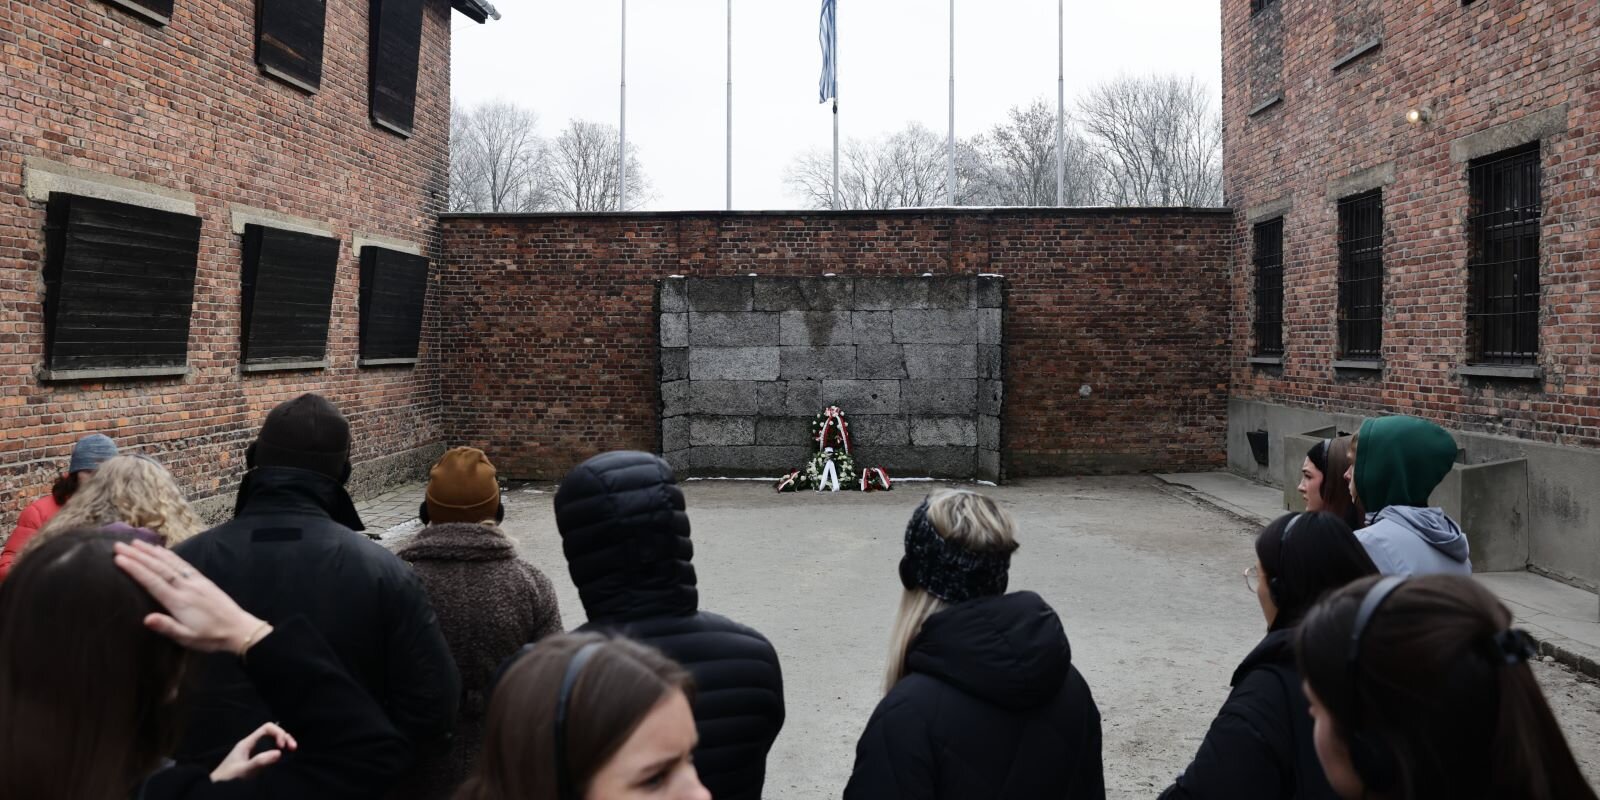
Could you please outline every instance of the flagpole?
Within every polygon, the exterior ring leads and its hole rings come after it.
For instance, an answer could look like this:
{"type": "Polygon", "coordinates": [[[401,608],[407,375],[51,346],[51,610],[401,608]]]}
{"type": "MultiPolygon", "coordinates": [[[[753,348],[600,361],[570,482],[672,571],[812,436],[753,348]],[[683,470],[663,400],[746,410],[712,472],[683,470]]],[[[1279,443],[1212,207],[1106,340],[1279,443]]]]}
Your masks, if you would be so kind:
{"type": "Polygon", "coordinates": [[[618,211],[626,210],[627,172],[626,137],[626,0],[621,0],[621,71],[620,94],[619,135],[619,182],[618,211]]]}
{"type": "Polygon", "coordinates": [[[950,49],[949,68],[949,123],[947,139],[947,180],[946,203],[951,206],[955,206],[956,180],[955,155],[955,29],[954,21],[955,11],[955,0],[950,0],[949,21],[949,45],[950,49]]]}
{"type": "Polygon", "coordinates": [[[726,117],[727,121],[726,186],[726,210],[731,211],[733,195],[733,97],[732,60],[732,24],[731,20],[732,0],[727,0],[727,104],[726,117]]]}
{"type": "Polygon", "coordinates": [[[1056,207],[1064,206],[1064,0],[1058,0],[1058,111],[1056,145],[1056,207]]]}
{"type": "Polygon", "coordinates": [[[839,51],[837,29],[837,4],[834,8],[832,54],[833,78],[833,160],[832,207],[835,211],[839,209],[839,126],[838,103],[838,77],[839,51]]]}

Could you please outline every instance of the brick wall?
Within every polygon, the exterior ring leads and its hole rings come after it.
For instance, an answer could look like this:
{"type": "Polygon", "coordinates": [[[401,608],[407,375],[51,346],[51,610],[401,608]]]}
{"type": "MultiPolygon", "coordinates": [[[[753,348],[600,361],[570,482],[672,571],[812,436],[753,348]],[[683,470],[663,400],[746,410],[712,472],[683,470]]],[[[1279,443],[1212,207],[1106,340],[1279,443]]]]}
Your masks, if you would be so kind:
{"type": "Polygon", "coordinates": [[[1590,447],[1600,444],[1600,309],[1593,300],[1600,287],[1600,177],[1600,79],[1600,4],[1575,0],[1536,2],[1323,3],[1280,0],[1252,18],[1249,0],[1223,0],[1225,191],[1242,243],[1232,284],[1232,392],[1235,397],[1337,412],[1402,412],[1423,415],[1459,429],[1590,447]],[[1543,295],[1538,380],[1508,380],[1462,374],[1467,358],[1468,156],[1540,139],[1544,203],[1540,275],[1543,295]],[[1385,293],[1382,370],[1336,370],[1338,197],[1362,189],[1383,188],[1385,293]],[[1250,221],[1283,214],[1285,222],[1284,355],[1281,366],[1250,364],[1253,314],[1250,221]],[[1432,119],[1416,126],[1405,120],[1409,109],[1426,109],[1432,119]],[[1250,115],[1279,93],[1283,101],[1250,115]]]}
{"type": "Polygon", "coordinates": [[[450,8],[445,0],[426,2],[415,130],[409,140],[372,126],[367,109],[368,3],[364,0],[328,0],[322,90],[311,96],[261,74],[254,61],[254,0],[179,0],[169,26],[156,26],[108,2],[0,2],[0,51],[6,63],[0,89],[0,206],[0,511],[8,523],[23,503],[45,491],[78,436],[99,429],[164,460],[196,497],[229,491],[242,470],[244,450],[269,407],[305,391],[323,392],[343,408],[355,426],[355,461],[372,463],[435,443],[439,437],[437,374],[428,355],[434,330],[425,330],[420,368],[356,368],[358,263],[351,247],[356,232],[414,242],[437,258],[437,219],[446,185],[450,8]],[[43,384],[44,334],[41,312],[45,209],[24,195],[24,166],[40,159],[110,180],[132,180],[192,196],[203,222],[186,377],[43,384]],[[325,370],[240,374],[240,238],[230,227],[232,203],[323,222],[342,240],[325,370]]]}
{"type": "Polygon", "coordinates": [[[613,215],[445,216],[441,224],[445,258],[438,268],[442,327],[438,344],[446,435],[452,443],[486,447],[505,474],[556,479],[582,458],[610,448],[661,449],[660,402],[654,331],[659,283],[670,276],[893,276],[1001,274],[1006,284],[1004,462],[1008,477],[1056,473],[1216,468],[1223,464],[1227,382],[1227,278],[1233,222],[1225,212],[1161,210],[682,213],[613,215]]]}

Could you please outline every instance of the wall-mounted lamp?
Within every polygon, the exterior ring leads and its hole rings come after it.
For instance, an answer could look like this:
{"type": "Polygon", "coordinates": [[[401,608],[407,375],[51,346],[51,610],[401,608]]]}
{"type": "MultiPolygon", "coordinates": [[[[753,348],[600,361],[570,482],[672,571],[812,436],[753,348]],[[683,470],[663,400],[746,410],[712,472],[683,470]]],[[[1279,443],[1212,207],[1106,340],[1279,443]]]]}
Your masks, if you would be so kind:
{"type": "Polygon", "coordinates": [[[1433,119],[1433,114],[1430,108],[1423,107],[1409,109],[1406,115],[1406,121],[1410,124],[1415,126],[1431,122],[1433,119]]]}

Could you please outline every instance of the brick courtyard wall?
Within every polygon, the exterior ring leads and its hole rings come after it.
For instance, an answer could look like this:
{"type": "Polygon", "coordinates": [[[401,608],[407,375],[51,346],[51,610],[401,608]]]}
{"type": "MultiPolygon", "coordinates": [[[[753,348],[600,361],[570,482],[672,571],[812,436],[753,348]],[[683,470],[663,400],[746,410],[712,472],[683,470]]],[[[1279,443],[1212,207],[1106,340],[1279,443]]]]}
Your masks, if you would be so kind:
{"type": "Polygon", "coordinates": [[[505,475],[556,479],[575,463],[600,451],[621,448],[661,451],[655,321],[660,282],[670,276],[839,276],[1004,275],[1006,290],[1005,414],[1002,423],[1003,466],[1008,477],[1048,474],[1219,468],[1226,418],[1227,280],[1233,218],[1216,210],[996,210],[861,212],[672,213],[613,215],[446,215],[441,226],[446,257],[439,266],[442,325],[438,347],[446,433],[451,443],[485,447],[505,475]]]}
{"type": "Polygon", "coordinates": [[[1236,211],[1240,247],[1232,284],[1232,393],[1235,398],[1330,412],[1420,414],[1460,430],[1587,447],[1600,445],[1600,230],[1600,82],[1600,6],[1592,2],[1338,3],[1277,0],[1252,17],[1250,0],[1223,0],[1225,195],[1236,211]],[[1467,360],[1468,158],[1535,140],[1541,141],[1543,209],[1540,280],[1543,295],[1537,380],[1508,380],[1462,374],[1467,360]],[[1380,186],[1383,190],[1385,273],[1382,370],[1336,369],[1338,198],[1380,186]],[[1284,216],[1284,354],[1281,365],[1253,364],[1251,221],[1284,216]],[[1418,126],[1405,119],[1409,109],[1425,109],[1431,118],[1418,126]]]}
{"type": "Polygon", "coordinates": [[[409,140],[372,125],[368,109],[368,1],[328,0],[322,85],[312,96],[262,74],[254,61],[254,0],[179,0],[169,25],[157,26],[106,1],[0,2],[0,53],[5,61],[0,96],[0,386],[0,521],[7,530],[22,504],[46,491],[77,437],[98,429],[167,463],[194,497],[228,494],[243,469],[245,449],[268,409],[307,390],[327,394],[353,422],[358,478],[394,465],[396,458],[435,446],[439,438],[438,376],[429,353],[435,330],[425,328],[420,367],[357,368],[358,260],[351,246],[357,234],[412,242],[437,260],[437,218],[446,190],[450,8],[445,0],[425,2],[415,129],[409,140]],[[24,168],[49,163],[98,180],[137,181],[158,191],[190,194],[203,221],[185,377],[44,383],[43,281],[45,205],[24,195],[24,168]],[[230,224],[234,203],[329,225],[341,243],[325,369],[243,374],[240,369],[241,238],[230,224]]]}

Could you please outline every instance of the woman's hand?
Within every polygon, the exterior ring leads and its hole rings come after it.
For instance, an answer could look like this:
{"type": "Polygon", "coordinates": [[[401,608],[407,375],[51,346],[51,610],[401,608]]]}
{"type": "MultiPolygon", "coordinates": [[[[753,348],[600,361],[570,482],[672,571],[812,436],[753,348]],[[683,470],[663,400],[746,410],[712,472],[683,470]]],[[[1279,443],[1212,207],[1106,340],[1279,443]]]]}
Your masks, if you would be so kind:
{"type": "Polygon", "coordinates": [[[264,768],[280,760],[285,750],[292,751],[297,749],[297,743],[291,735],[275,723],[266,723],[237,744],[209,776],[213,783],[251,777],[264,768]],[[251,753],[260,740],[272,736],[278,748],[260,753],[252,757],[251,753]]]}
{"type": "Polygon", "coordinates": [[[242,609],[222,590],[173,552],[141,541],[135,541],[130,544],[120,542],[115,545],[115,562],[149,592],[169,613],[150,613],[143,621],[148,629],[172,639],[184,647],[204,652],[231,652],[242,656],[247,646],[259,641],[271,632],[270,626],[242,609]]]}

